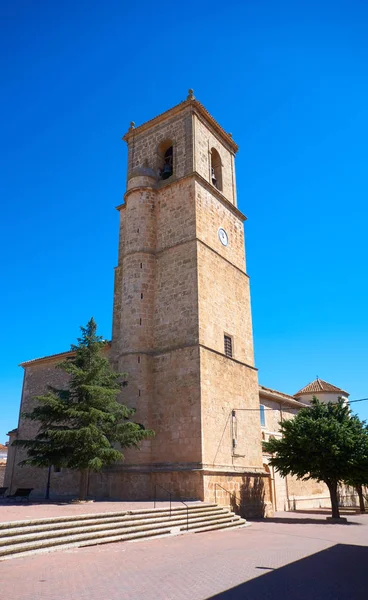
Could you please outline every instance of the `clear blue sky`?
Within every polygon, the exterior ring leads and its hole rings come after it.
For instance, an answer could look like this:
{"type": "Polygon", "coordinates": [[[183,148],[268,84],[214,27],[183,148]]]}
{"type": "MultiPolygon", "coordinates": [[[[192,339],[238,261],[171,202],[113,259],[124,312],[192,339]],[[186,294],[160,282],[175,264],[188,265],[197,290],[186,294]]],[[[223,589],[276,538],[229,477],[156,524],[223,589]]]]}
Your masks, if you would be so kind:
{"type": "MultiPolygon", "coordinates": [[[[93,314],[104,337],[111,337],[113,271],[117,258],[118,213],[114,209],[121,201],[125,186],[126,149],[121,139],[131,120],[141,123],[186,98],[188,87],[241,146],[236,161],[239,207],[248,217],[246,228],[248,270],[251,282],[256,359],[261,384],[292,394],[317,376],[350,391],[352,399],[368,397],[367,249],[368,185],[368,7],[365,1],[326,1],[263,0],[162,2],[84,1],[63,2],[6,0],[2,3],[0,40],[2,61],[0,104],[2,118],[1,195],[2,316],[0,442],[5,442],[5,432],[17,425],[22,378],[19,362],[68,349],[79,333],[79,329],[93,314]]],[[[354,404],[361,417],[368,418],[368,402],[354,404]]]]}

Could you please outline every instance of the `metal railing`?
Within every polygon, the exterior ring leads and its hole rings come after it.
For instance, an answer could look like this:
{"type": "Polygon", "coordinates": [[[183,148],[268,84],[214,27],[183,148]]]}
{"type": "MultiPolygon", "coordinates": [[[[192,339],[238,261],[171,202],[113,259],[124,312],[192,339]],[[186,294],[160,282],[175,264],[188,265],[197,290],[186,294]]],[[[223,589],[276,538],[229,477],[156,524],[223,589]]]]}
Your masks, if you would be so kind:
{"type": "MultiPolygon", "coordinates": [[[[159,484],[155,484],[154,504],[154,508],[156,508],[157,498],[157,488],[159,488],[166,492],[169,496],[170,508],[170,518],[171,520],[172,512],[172,497],[173,495],[171,491],[165,488],[159,484]]],[[[182,503],[186,508],[186,529],[188,532],[189,528],[189,505],[187,504],[179,498],[175,501],[182,503]]]]}
{"type": "Polygon", "coordinates": [[[231,492],[219,484],[215,482],[215,502],[217,505],[217,494],[216,492],[217,488],[220,488],[226,492],[230,496],[230,506],[235,509],[235,506],[240,512],[241,506],[245,506],[242,501],[240,497],[238,496],[233,492],[231,492]],[[233,503],[231,502],[232,498],[237,500],[239,504],[233,503]]]}

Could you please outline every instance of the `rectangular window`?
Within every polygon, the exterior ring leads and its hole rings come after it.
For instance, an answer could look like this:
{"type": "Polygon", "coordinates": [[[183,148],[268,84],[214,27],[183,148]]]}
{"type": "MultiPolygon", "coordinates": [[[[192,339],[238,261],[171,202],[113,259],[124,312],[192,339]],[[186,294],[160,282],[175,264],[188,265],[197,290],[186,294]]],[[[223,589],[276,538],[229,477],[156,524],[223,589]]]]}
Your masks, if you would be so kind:
{"type": "Polygon", "coordinates": [[[226,356],[231,357],[233,356],[232,339],[230,336],[226,335],[224,335],[224,351],[226,356]]]}
{"type": "Polygon", "coordinates": [[[265,407],[262,405],[260,405],[260,419],[261,427],[265,427],[266,426],[265,419],[265,407]]]}

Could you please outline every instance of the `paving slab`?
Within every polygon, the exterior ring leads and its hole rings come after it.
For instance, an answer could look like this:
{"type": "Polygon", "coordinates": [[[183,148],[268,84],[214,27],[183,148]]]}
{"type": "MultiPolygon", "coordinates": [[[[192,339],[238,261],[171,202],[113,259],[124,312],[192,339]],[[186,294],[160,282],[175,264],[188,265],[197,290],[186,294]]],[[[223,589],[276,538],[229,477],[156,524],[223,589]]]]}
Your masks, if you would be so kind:
{"type": "Polygon", "coordinates": [[[3,596],[18,600],[99,600],[103,597],[109,600],[139,600],[143,598],[150,600],[275,600],[289,598],[293,600],[366,600],[368,585],[368,515],[350,515],[347,524],[334,524],[326,522],[326,514],[277,513],[274,519],[255,522],[248,528],[229,531],[222,531],[135,542],[118,543],[14,559],[0,564],[1,588],[3,596]]]}

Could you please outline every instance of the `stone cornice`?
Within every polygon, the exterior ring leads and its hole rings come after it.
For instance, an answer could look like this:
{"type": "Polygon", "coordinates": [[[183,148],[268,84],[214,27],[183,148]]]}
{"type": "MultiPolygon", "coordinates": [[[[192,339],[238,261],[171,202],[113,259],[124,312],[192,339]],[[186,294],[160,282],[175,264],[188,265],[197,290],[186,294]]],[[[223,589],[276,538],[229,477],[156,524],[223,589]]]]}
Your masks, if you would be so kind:
{"type": "Polygon", "coordinates": [[[243,222],[247,220],[247,217],[231,202],[216,188],[198,173],[195,170],[193,173],[197,181],[199,182],[211,193],[225,206],[236,216],[243,221],[243,222]]]}
{"type": "Polygon", "coordinates": [[[126,207],[126,201],[129,195],[130,195],[134,192],[141,190],[145,190],[158,191],[169,185],[174,186],[192,177],[202,185],[237,217],[244,222],[248,218],[215,187],[204,178],[196,171],[193,171],[188,174],[176,179],[165,186],[160,187],[146,186],[138,186],[137,188],[133,188],[127,191],[124,195],[124,202],[114,208],[119,211],[126,207]]]}
{"type": "Polygon", "coordinates": [[[128,143],[135,135],[143,133],[151,128],[160,124],[166,120],[186,110],[191,113],[195,113],[207,122],[216,132],[234,154],[238,151],[238,146],[231,137],[219,124],[199,101],[193,98],[189,98],[139,126],[138,127],[132,126],[122,138],[122,139],[128,143]]]}
{"type": "Polygon", "coordinates": [[[153,357],[158,356],[169,353],[192,348],[199,348],[213,353],[225,359],[257,372],[258,370],[257,368],[251,365],[237,359],[233,357],[228,357],[223,353],[219,351],[209,347],[196,341],[196,342],[168,347],[163,348],[155,350],[149,350],[147,349],[140,351],[135,350],[131,351],[121,352],[118,356],[119,358],[124,356],[142,354],[153,357]]]}
{"type": "Polygon", "coordinates": [[[207,475],[230,475],[228,474],[248,476],[246,475],[261,476],[270,476],[262,467],[255,467],[224,465],[217,465],[201,463],[170,463],[166,462],[164,463],[140,463],[123,464],[119,463],[104,468],[103,471],[108,472],[174,472],[193,471],[207,475]]]}

